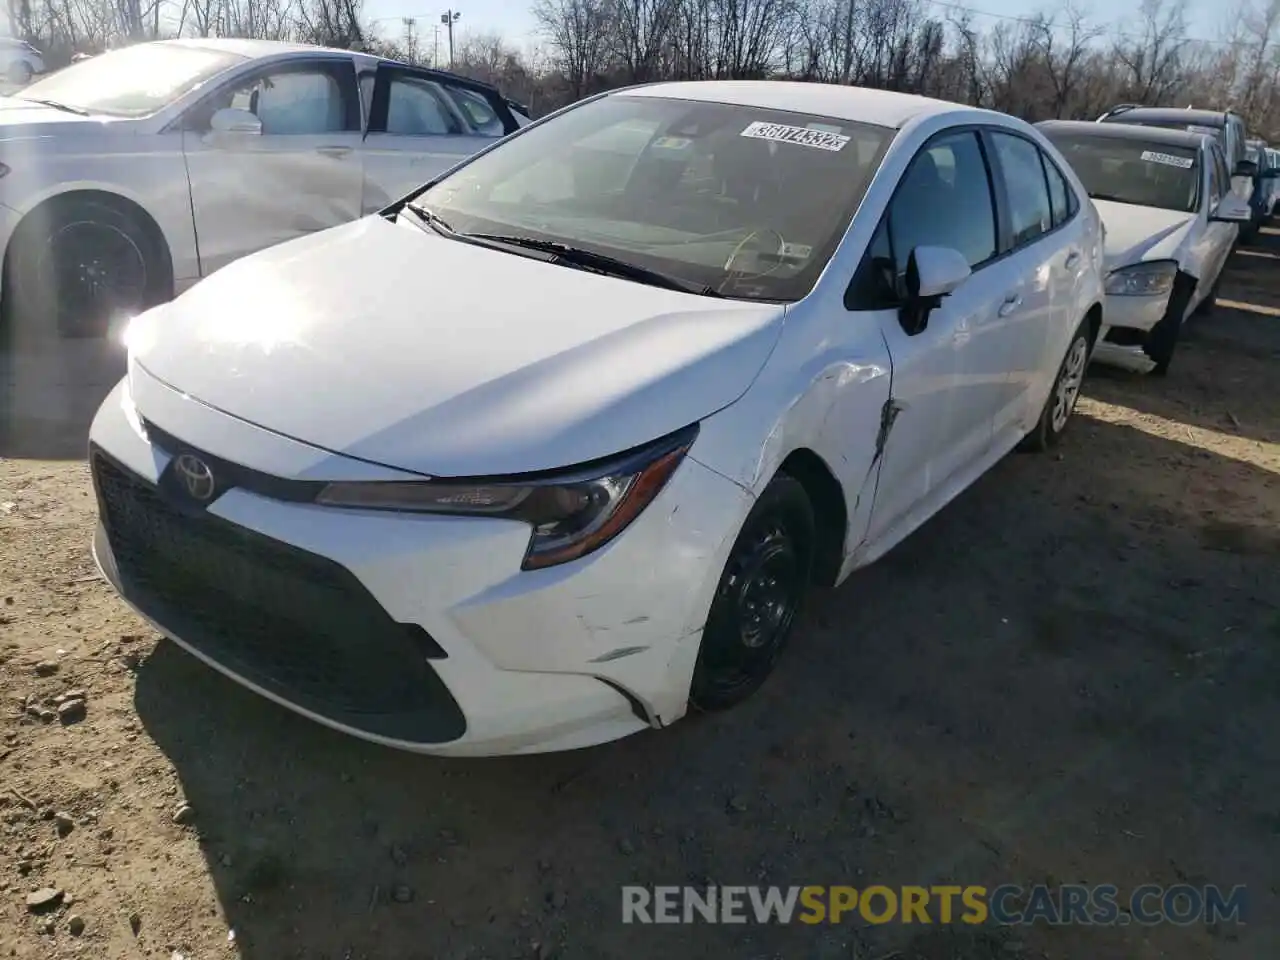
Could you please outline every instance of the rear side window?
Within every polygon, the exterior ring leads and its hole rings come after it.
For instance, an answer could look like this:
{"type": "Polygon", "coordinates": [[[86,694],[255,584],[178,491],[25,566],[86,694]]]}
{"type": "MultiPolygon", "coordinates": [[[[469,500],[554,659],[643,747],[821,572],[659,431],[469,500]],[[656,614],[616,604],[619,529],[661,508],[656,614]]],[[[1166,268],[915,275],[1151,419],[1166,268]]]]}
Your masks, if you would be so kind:
{"type": "Polygon", "coordinates": [[[998,162],[1008,202],[1013,248],[1031,242],[1052,228],[1053,220],[1049,194],[1039,148],[1033,143],[1018,136],[991,130],[990,135],[998,162]]]}
{"type": "Polygon", "coordinates": [[[1072,202],[1074,194],[1062,173],[1050,158],[1042,153],[1041,157],[1044,167],[1045,175],[1048,182],[1053,227],[1059,226],[1071,218],[1075,211],[1072,202]]]}
{"type": "Polygon", "coordinates": [[[943,135],[933,140],[915,157],[899,185],[889,210],[889,226],[898,275],[905,271],[907,256],[918,245],[950,246],[963,254],[971,267],[978,267],[996,254],[996,221],[987,166],[976,133],[967,131],[943,135]]]}

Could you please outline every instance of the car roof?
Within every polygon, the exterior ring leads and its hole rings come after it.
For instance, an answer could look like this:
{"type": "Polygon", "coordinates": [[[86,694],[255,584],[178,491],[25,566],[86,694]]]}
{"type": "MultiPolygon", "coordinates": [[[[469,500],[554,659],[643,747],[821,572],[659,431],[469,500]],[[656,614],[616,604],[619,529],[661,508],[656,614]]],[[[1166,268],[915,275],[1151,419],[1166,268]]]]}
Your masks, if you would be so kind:
{"type": "Polygon", "coordinates": [[[973,112],[973,108],[921,96],[842,85],[793,81],[725,81],[665,82],[619,90],[611,95],[658,97],[727,104],[812,114],[894,128],[900,127],[914,118],[951,112],[973,112]]]}
{"type": "Polygon", "coordinates": [[[1125,109],[1107,118],[1105,122],[1117,122],[1121,123],[1142,120],[1158,123],[1164,122],[1183,123],[1195,125],[1221,127],[1225,125],[1229,111],[1222,111],[1188,108],[1134,107],[1125,109]]]}
{"type": "Polygon", "coordinates": [[[351,55],[352,51],[291,42],[255,39],[233,38],[184,38],[158,41],[166,45],[224,51],[248,58],[256,58],[291,53],[319,52],[351,55]]]}
{"type": "MultiPolygon", "coordinates": [[[[183,38],[156,42],[174,46],[224,51],[250,59],[289,54],[338,54],[346,56],[356,55],[375,60],[381,64],[407,67],[411,65],[393,59],[353,50],[282,41],[234,38],[183,38]]],[[[445,71],[423,67],[412,67],[417,70],[439,77],[447,77],[464,81],[466,85],[477,89],[496,90],[492,85],[445,71]]]]}
{"type": "Polygon", "coordinates": [[[1048,120],[1035,125],[1051,138],[1054,133],[1076,133],[1090,136],[1132,140],[1140,142],[1196,149],[1208,135],[1200,133],[1118,122],[1099,123],[1088,121],[1048,120]]]}

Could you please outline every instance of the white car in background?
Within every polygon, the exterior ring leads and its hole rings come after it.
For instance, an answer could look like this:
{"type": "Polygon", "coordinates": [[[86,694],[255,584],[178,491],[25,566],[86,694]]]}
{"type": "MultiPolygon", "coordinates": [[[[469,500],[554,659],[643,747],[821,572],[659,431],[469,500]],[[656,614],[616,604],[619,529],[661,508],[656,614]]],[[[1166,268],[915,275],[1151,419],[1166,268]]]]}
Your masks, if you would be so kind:
{"type": "Polygon", "coordinates": [[[1231,189],[1218,141],[1204,134],[1133,125],[1054,120],[1037,125],[1070,162],[1094,202],[1106,228],[1106,300],[1103,342],[1122,347],[1140,347],[1160,375],[1168,371],[1184,320],[1194,312],[1212,309],[1221,272],[1242,225],[1253,218],[1249,203],[1231,189]]]}
{"type": "Polygon", "coordinates": [[[264,41],[207,39],[138,44],[83,60],[0,99],[0,253],[5,261],[3,303],[26,340],[49,335],[99,335],[112,316],[125,316],[164,300],[247,253],[340,224],[372,212],[520,127],[502,95],[487,85],[354,52],[264,41]]]}
{"type": "Polygon", "coordinates": [[[183,647],[254,690],[336,728],[393,746],[439,754],[523,753],[581,747],[740,702],[764,683],[783,652],[809,582],[834,584],[889,550],[1014,448],[1053,446],[1068,426],[1102,314],[1102,235],[1097,213],[1058,152],[1030,125],[1006,115],[885,91],[806,83],[710,82],[648,85],[591,99],[529,126],[382,213],[247,257],[130,324],[128,374],[103,403],[91,429],[91,462],[101,510],[95,558],[123,598],[183,647]]]}
{"type": "Polygon", "coordinates": [[[28,83],[34,75],[44,73],[46,68],[42,53],[31,44],[16,38],[8,37],[0,37],[0,83],[7,83],[13,85],[22,85],[28,83]]]}

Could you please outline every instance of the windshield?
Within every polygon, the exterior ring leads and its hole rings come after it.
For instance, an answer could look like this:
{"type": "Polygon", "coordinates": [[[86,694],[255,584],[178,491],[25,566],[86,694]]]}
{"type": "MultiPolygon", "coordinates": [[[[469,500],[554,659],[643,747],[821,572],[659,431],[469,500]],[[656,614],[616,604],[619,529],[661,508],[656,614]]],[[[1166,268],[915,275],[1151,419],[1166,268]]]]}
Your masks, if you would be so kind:
{"type": "Polygon", "coordinates": [[[1200,174],[1197,149],[1143,141],[1129,138],[1049,133],[1050,138],[1067,159],[1093,198],[1191,213],[1197,209],[1200,174]]]}
{"type": "Polygon", "coordinates": [[[818,116],[715,103],[640,96],[615,95],[587,103],[505,142],[426,191],[417,200],[459,232],[531,237],[556,241],[621,260],[735,298],[789,301],[806,295],[839,242],[892,137],[893,129],[818,116]]]}
{"type": "Polygon", "coordinates": [[[141,117],[155,112],[207,80],[245,59],[239,55],[224,51],[166,43],[145,43],[97,56],[69,66],[24,88],[20,94],[20,99],[49,101],[94,113],[125,117],[141,117]]]}

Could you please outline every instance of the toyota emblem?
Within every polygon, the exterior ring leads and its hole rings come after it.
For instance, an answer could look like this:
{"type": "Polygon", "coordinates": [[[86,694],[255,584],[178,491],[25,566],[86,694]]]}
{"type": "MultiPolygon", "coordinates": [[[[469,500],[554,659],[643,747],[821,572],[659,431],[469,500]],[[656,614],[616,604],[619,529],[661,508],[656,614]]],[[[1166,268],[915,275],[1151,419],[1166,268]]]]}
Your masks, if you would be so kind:
{"type": "Polygon", "coordinates": [[[174,469],[188,495],[195,500],[206,503],[213,497],[216,487],[216,482],[211,468],[201,458],[189,453],[184,453],[177,458],[174,464],[174,469]]]}

